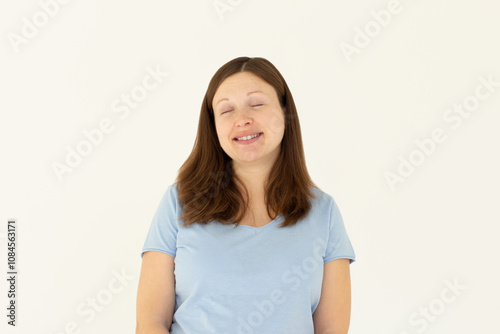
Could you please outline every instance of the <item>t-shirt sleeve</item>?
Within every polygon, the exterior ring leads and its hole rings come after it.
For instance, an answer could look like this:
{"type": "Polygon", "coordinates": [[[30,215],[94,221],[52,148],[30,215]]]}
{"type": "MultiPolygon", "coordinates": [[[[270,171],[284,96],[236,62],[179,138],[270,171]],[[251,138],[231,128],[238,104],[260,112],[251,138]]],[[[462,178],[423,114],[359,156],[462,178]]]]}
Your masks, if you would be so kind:
{"type": "Polygon", "coordinates": [[[152,220],[141,254],[141,259],[145,251],[158,251],[163,252],[172,256],[175,258],[177,247],[176,248],[178,227],[178,214],[177,192],[174,184],[169,186],[163,195],[152,220]]]}
{"type": "Polygon", "coordinates": [[[330,227],[326,251],[324,259],[324,263],[337,259],[344,258],[350,259],[350,263],[355,262],[355,253],[347,233],[339,208],[333,198],[331,199],[330,218],[330,227]]]}

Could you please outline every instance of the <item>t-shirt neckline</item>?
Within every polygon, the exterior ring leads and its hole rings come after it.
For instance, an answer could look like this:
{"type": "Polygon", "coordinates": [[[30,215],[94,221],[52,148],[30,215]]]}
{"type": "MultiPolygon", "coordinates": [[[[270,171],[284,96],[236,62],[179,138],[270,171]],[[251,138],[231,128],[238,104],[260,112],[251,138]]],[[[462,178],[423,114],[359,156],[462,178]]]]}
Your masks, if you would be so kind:
{"type": "Polygon", "coordinates": [[[251,229],[255,231],[259,230],[260,231],[266,228],[275,224],[282,216],[280,213],[277,217],[270,222],[265,225],[257,227],[252,226],[248,225],[238,224],[238,226],[241,226],[245,228],[251,229]]]}

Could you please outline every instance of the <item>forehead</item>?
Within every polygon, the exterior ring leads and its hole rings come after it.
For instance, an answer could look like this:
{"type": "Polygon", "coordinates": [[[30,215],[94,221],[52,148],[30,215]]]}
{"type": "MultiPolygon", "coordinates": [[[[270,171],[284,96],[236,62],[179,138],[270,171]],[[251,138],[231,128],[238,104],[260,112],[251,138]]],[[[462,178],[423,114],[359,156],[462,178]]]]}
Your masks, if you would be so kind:
{"type": "Polygon", "coordinates": [[[258,76],[250,72],[240,72],[230,76],[223,81],[218,88],[214,96],[213,101],[214,104],[218,102],[220,98],[221,99],[225,98],[229,98],[233,95],[244,95],[249,92],[259,90],[267,94],[271,94],[275,91],[273,87],[268,83],[262,79],[258,76]]]}

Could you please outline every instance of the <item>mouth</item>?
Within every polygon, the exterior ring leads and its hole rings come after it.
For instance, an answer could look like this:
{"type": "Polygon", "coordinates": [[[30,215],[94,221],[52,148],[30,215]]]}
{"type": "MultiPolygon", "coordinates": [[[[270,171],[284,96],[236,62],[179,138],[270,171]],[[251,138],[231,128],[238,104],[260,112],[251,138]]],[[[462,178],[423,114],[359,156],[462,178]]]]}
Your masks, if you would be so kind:
{"type": "Polygon", "coordinates": [[[259,137],[264,133],[260,132],[258,133],[250,134],[245,136],[237,137],[233,138],[233,141],[240,142],[244,142],[251,141],[259,137]]]}

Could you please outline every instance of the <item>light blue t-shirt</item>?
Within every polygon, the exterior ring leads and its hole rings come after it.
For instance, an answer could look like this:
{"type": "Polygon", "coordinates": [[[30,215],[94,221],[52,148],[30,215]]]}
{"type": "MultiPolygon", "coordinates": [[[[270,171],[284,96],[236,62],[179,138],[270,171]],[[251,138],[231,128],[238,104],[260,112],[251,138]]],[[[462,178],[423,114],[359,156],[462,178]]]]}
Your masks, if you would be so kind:
{"type": "Polygon", "coordinates": [[[305,219],[299,220],[295,226],[279,228],[278,224],[284,220],[281,215],[267,225],[257,228],[245,225],[225,225],[219,222],[183,226],[178,218],[181,214],[181,208],[178,201],[176,183],[168,187],[162,198],[152,221],[141,255],[146,251],[160,251],[175,257],[175,307],[170,334],[204,334],[208,333],[227,334],[314,334],[312,315],[319,302],[321,290],[324,263],[341,258],[349,258],[351,264],[355,259],[355,253],[345,229],[339,209],[331,196],[316,188],[311,188],[317,199],[312,199],[312,209],[305,219]]]}

